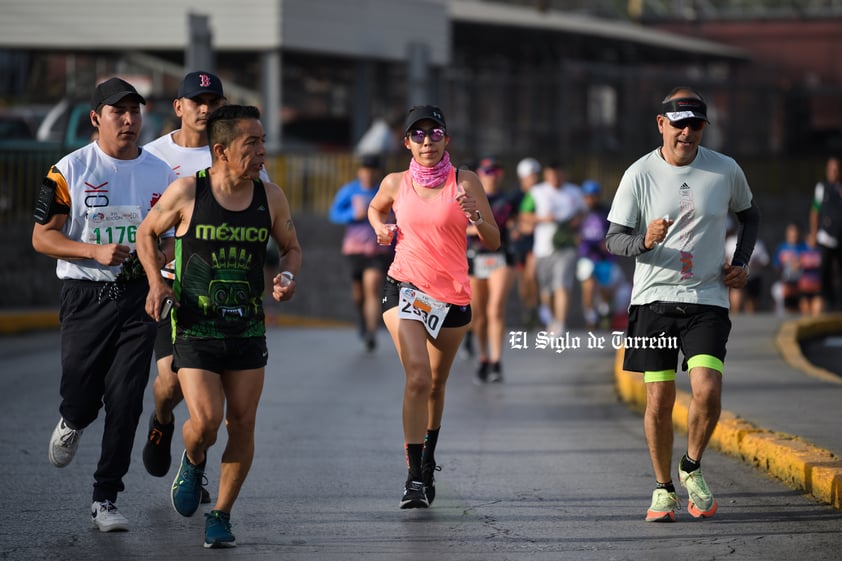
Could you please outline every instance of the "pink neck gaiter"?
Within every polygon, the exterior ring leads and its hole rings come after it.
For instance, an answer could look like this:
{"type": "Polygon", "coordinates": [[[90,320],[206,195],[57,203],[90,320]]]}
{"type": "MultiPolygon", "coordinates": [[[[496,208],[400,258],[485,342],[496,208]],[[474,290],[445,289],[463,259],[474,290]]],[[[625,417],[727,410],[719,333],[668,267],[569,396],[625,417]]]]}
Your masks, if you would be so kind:
{"type": "Polygon", "coordinates": [[[414,158],[411,159],[409,171],[414,182],[419,185],[426,188],[433,188],[443,183],[447,178],[452,166],[448,152],[446,150],[441,160],[434,167],[426,167],[416,162],[414,158]]]}

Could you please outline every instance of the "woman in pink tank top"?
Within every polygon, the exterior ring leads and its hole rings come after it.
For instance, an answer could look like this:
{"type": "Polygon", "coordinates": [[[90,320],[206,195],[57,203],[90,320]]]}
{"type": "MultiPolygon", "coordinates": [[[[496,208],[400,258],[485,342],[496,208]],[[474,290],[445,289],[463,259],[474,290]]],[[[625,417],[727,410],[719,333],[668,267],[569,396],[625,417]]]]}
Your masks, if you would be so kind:
{"type": "Polygon", "coordinates": [[[438,469],[434,455],[443,413],[446,382],[454,359],[471,319],[471,293],[466,256],[466,229],[469,223],[476,226],[480,240],[492,251],[500,246],[500,234],[479,179],[473,172],[453,169],[446,148],[449,142],[444,115],[438,107],[427,105],[411,108],[405,121],[404,145],[412,154],[409,170],[388,174],[369,206],[368,216],[380,244],[390,244],[397,234],[395,256],[384,286],[383,318],[405,370],[406,381],[403,399],[403,424],[408,472],[400,508],[425,508],[431,504],[435,495],[433,475],[438,469]],[[391,211],[395,214],[397,224],[386,224],[391,211]]]}

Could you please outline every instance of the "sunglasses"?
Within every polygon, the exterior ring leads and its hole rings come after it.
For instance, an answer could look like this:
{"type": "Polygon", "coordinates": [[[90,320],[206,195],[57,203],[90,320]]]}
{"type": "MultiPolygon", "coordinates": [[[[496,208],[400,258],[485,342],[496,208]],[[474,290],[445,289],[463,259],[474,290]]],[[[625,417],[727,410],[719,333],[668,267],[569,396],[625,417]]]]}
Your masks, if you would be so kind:
{"type": "Polygon", "coordinates": [[[700,131],[706,124],[705,120],[699,119],[689,118],[673,122],[668,119],[666,120],[669,122],[670,126],[676,129],[682,130],[687,127],[694,131],[700,131]]]}
{"type": "Polygon", "coordinates": [[[445,138],[446,134],[445,129],[436,127],[438,128],[425,129],[414,129],[409,131],[408,135],[411,140],[416,143],[423,143],[425,138],[429,136],[431,142],[440,142],[445,138]]]}

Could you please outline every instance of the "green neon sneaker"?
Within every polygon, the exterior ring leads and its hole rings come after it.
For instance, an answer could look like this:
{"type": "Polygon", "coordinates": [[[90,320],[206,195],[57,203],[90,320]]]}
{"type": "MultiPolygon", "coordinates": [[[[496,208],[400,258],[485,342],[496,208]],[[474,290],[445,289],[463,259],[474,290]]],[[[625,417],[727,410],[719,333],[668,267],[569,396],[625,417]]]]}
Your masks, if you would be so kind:
{"type": "Polygon", "coordinates": [[[687,489],[689,497],[688,507],[688,511],[694,518],[709,518],[715,514],[718,505],[703,476],[701,469],[697,469],[691,472],[685,472],[679,468],[679,478],[682,485],[687,489]]]}
{"type": "Polygon", "coordinates": [[[650,522],[675,522],[675,510],[680,509],[680,502],[675,492],[670,492],[663,488],[659,488],[654,490],[652,497],[652,502],[646,514],[645,521],[650,522]]]}

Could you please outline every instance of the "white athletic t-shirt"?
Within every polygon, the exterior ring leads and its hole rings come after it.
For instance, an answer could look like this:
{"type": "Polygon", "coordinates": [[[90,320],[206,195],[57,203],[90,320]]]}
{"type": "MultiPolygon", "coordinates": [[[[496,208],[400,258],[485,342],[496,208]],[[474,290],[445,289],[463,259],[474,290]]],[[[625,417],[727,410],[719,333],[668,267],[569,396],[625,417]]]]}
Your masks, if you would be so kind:
{"type": "MultiPolygon", "coordinates": [[[[69,239],[88,243],[101,244],[118,243],[136,249],[136,229],[166,188],[177,177],[168,165],[145,150],[134,160],[120,160],[107,155],[94,142],[63,157],[47,175],[57,182],[56,200],[64,204],[68,202],[70,208],[64,231],[69,239]]],[[[56,271],[58,278],[97,281],[114,281],[122,266],[104,266],[91,259],[71,260],[58,259],[56,271]]]]}
{"type": "Polygon", "coordinates": [[[726,261],[725,251],[726,221],[729,212],[740,212],[751,207],[752,194],[742,169],[732,158],[701,146],[692,164],[674,167],[662,159],[658,148],[639,159],[627,169],[621,180],[608,217],[610,222],[633,228],[637,234],[644,233],[651,220],[667,216],[674,221],[664,241],[636,258],[631,305],[639,305],[659,301],[686,302],[729,307],[728,290],[723,281],[723,267],[726,261]]]}
{"type": "Polygon", "coordinates": [[[208,146],[196,147],[184,147],[177,144],[173,141],[173,134],[177,131],[159,137],[159,138],[145,145],[144,148],[170,165],[178,177],[188,177],[193,175],[198,171],[211,166],[211,154],[208,146]]]}
{"type": "MultiPolygon", "coordinates": [[[[173,136],[178,130],[162,136],[144,146],[146,150],[168,163],[179,177],[188,177],[193,175],[198,171],[210,167],[212,163],[211,153],[208,146],[196,147],[184,147],[174,143],[173,136]]],[[[265,183],[271,181],[265,169],[261,169],[260,178],[265,183]]]]}
{"type": "Polygon", "coordinates": [[[559,187],[544,182],[534,186],[530,191],[535,207],[534,213],[537,218],[552,216],[554,222],[540,222],[535,225],[533,241],[533,253],[536,258],[550,256],[554,253],[553,239],[558,223],[566,222],[584,210],[584,204],[579,187],[573,184],[567,183],[559,187]]]}

